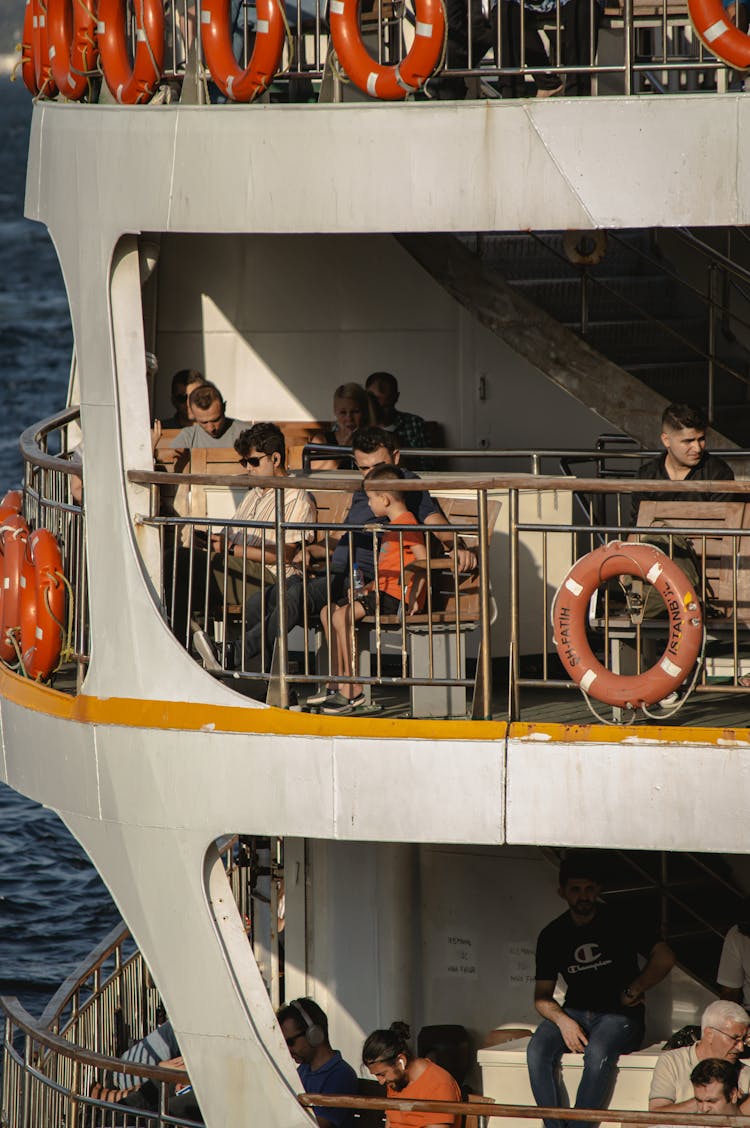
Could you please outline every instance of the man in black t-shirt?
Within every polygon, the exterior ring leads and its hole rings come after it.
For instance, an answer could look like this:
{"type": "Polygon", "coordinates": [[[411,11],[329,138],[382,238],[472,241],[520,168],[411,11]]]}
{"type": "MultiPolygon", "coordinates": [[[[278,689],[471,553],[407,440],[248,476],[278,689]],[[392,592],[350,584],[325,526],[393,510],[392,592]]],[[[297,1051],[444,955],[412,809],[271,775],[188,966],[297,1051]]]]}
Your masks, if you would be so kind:
{"type": "MultiPolygon", "coordinates": [[[[559,1060],[566,1051],[584,1054],[584,1068],[574,1104],[574,1108],[600,1109],[609,1098],[619,1054],[635,1051],[642,1041],[644,1026],[643,994],[666,976],[674,963],[674,954],[665,942],[643,941],[629,919],[599,900],[602,887],[599,861],[588,851],[569,851],[560,868],[559,892],[569,909],[544,928],[537,939],[535,1007],[543,1019],[529,1042],[527,1058],[531,1087],[538,1106],[561,1107],[558,1073],[559,1060]],[[566,982],[567,992],[562,1007],[553,998],[558,975],[566,982]],[[648,953],[646,965],[639,971],[638,952],[648,953]]],[[[579,1122],[546,1119],[545,1128],[562,1128],[579,1122]]]]}

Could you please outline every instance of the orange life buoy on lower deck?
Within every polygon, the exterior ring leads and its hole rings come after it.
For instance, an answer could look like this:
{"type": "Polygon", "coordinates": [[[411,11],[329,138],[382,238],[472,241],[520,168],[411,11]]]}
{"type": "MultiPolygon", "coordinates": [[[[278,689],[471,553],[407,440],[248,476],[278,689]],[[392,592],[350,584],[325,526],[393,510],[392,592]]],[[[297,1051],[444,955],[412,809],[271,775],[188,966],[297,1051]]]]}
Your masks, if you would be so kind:
{"type": "Polygon", "coordinates": [[[47,19],[47,9],[45,0],[26,0],[22,38],[21,67],[23,81],[31,95],[54,96],[57,91],[50,64],[47,19]]]}
{"type": "Polygon", "coordinates": [[[23,506],[23,496],[21,490],[9,490],[0,500],[0,523],[13,514],[20,514],[23,506]]]}
{"type": "Polygon", "coordinates": [[[698,598],[687,577],[677,564],[658,548],[650,545],[615,541],[601,547],[577,561],[559,588],[552,607],[553,632],[559,658],[572,678],[586,694],[610,705],[630,707],[653,704],[662,700],[679,687],[689,675],[701,650],[703,634],[703,618],[698,598]],[[666,606],[668,639],[664,652],[654,666],[638,675],[620,676],[605,668],[593,654],[585,631],[590,597],[602,583],[623,574],[635,576],[653,585],[662,597],[666,606]]]}
{"type": "Polygon", "coordinates": [[[11,514],[5,518],[0,526],[0,659],[6,662],[14,662],[18,655],[12,639],[21,627],[21,597],[23,574],[23,566],[29,529],[23,517],[18,514],[11,514]]]}
{"type": "Polygon", "coordinates": [[[740,30],[728,17],[721,0],[688,0],[688,8],[691,21],[699,37],[706,47],[721,61],[739,70],[750,70],[750,36],[740,30]]]}
{"type": "Polygon", "coordinates": [[[402,100],[422,87],[440,65],[446,41],[447,21],[443,0],[415,0],[415,31],[413,44],[404,59],[397,65],[384,65],[374,60],[363,43],[359,25],[360,0],[330,0],[329,21],[332,40],[339,61],[350,80],[360,89],[371,96],[386,100],[402,100]]]}
{"type": "Polygon", "coordinates": [[[92,7],[84,0],[47,0],[47,30],[49,46],[49,59],[53,77],[60,92],[68,99],[79,100],[89,87],[88,74],[97,68],[99,53],[96,37],[97,19],[92,7]]]}
{"type": "Polygon", "coordinates": [[[133,62],[131,66],[128,50],[127,8],[124,0],[99,0],[97,35],[102,70],[109,89],[117,101],[123,104],[135,104],[150,101],[162,75],[165,49],[164,36],[165,20],[162,0],[135,0],[136,36],[133,62]]]}
{"type": "Polygon", "coordinates": [[[230,8],[229,0],[205,0],[201,12],[201,37],[205,60],[213,80],[228,99],[238,102],[249,102],[264,92],[272,82],[279,68],[285,40],[286,24],[279,0],[257,0],[254,47],[247,66],[243,71],[233,53],[230,8]]]}
{"type": "Polygon", "coordinates": [[[31,534],[27,542],[20,610],[21,614],[21,647],[24,669],[29,677],[46,679],[59,663],[64,633],[65,593],[62,558],[56,538],[48,529],[38,529],[31,534]]]}

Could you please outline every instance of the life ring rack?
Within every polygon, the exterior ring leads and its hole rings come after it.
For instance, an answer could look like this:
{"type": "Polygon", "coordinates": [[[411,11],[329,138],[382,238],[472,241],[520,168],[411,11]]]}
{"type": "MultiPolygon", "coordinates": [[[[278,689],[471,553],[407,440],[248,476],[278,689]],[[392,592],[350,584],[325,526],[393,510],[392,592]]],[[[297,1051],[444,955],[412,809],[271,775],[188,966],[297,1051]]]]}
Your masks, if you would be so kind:
{"type": "Polygon", "coordinates": [[[279,70],[284,46],[288,33],[286,17],[280,0],[257,0],[257,16],[255,28],[255,40],[250,58],[244,71],[239,65],[233,53],[229,0],[205,0],[201,13],[201,39],[205,61],[212,79],[227,98],[236,102],[250,102],[265,92],[279,70]]]}
{"type": "Polygon", "coordinates": [[[750,70],[750,36],[742,31],[728,19],[722,0],[688,0],[688,12],[695,31],[707,49],[721,61],[737,70],[750,70]]]}
{"type": "Polygon", "coordinates": [[[165,51],[165,22],[163,0],[134,0],[135,22],[135,47],[132,65],[129,57],[126,0],[99,0],[97,25],[96,30],[102,71],[109,90],[119,103],[129,105],[148,102],[154,94],[163,73],[165,51]]]}
{"type": "Polygon", "coordinates": [[[361,90],[371,96],[386,100],[404,100],[408,95],[417,91],[442,67],[447,39],[447,18],[443,0],[415,0],[415,31],[413,43],[400,63],[392,65],[382,64],[372,57],[364,44],[359,25],[360,0],[329,0],[329,22],[332,41],[337,58],[347,77],[361,90]]]}
{"type": "Polygon", "coordinates": [[[703,615],[697,594],[680,566],[657,547],[647,544],[613,541],[598,548],[577,561],[561,583],[552,604],[553,636],[559,658],[566,671],[586,696],[616,707],[647,710],[649,706],[666,699],[682,685],[690,675],[702,650],[704,635],[703,615]],[[621,575],[631,575],[650,584],[660,593],[668,612],[665,627],[668,637],[664,652],[653,666],[637,675],[619,675],[606,668],[595,656],[587,639],[586,622],[591,597],[600,585],[621,575]]]}

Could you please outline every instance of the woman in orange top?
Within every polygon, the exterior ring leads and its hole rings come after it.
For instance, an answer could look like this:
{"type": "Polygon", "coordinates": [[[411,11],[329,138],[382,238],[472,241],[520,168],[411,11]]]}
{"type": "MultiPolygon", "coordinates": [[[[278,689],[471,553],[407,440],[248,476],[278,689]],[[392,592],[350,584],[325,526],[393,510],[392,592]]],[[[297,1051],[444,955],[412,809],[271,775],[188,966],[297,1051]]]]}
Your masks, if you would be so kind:
{"type": "MultiPolygon", "coordinates": [[[[409,1026],[397,1020],[386,1030],[377,1030],[368,1037],[363,1048],[363,1062],[378,1081],[387,1086],[387,1097],[457,1102],[461,1100],[460,1089],[453,1077],[445,1070],[428,1059],[413,1056],[409,1047],[409,1026]]],[[[386,1111],[386,1128],[442,1128],[446,1125],[459,1128],[461,1117],[452,1113],[427,1110],[423,1112],[390,1110],[386,1111]]]]}

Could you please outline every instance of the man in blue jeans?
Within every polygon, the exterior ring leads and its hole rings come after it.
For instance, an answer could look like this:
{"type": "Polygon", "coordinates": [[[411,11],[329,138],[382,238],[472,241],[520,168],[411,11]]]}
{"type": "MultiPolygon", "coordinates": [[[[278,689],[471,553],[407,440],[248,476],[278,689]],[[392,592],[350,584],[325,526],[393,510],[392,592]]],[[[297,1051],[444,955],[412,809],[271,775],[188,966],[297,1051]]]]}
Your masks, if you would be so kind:
{"type": "MultiPolygon", "coordinates": [[[[619,1055],[639,1048],[644,1032],[644,993],[666,977],[676,958],[666,942],[643,943],[633,922],[599,899],[602,889],[601,864],[593,851],[569,851],[560,866],[559,893],[569,909],[544,928],[537,939],[535,1006],[543,1020],[529,1042],[527,1058],[531,1087],[538,1107],[562,1107],[558,1069],[563,1052],[582,1053],[584,1066],[574,1108],[601,1109],[610,1096],[619,1055]],[[560,974],[568,987],[562,1007],[552,997],[560,974]],[[647,957],[644,968],[639,969],[638,952],[647,957]]],[[[545,1128],[563,1128],[580,1122],[545,1119],[545,1128]]]]}

